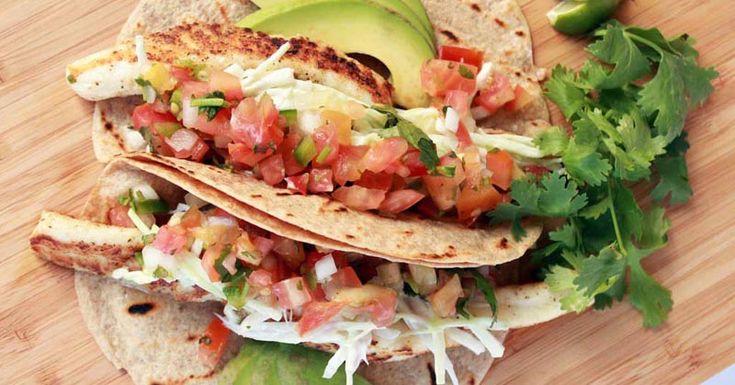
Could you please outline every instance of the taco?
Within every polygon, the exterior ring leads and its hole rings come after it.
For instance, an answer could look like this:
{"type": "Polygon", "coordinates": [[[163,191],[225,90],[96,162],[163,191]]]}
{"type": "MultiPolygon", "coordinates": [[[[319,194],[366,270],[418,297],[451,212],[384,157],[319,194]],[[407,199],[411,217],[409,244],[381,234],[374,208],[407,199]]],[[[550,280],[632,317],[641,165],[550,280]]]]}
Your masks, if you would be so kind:
{"type": "MultiPolygon", "coordinates": [[[[448,105],[444,108],[429,107],[400,110],[389,106],[390,84],[365,66],[302,38],[285,39],[223,25],[193,23],[155,32],[78,61],[67,67],[71,87],[80,95],[93,100],[144,94],[131,109],[116,102],[110,110],[101,105],[94,113],[98,128],[117,133],[125,152],[152,152],[168,165],[193,174],[198,180],[217,187],[255,209],[321,236],[378,254],[434,264],[481,265],[502,263],[519,257],[540,235],[539,225],[529,224],[525,239],[511,239],[508,225],[489,226],[487,214],[507,198],[513,180],[558,166],[558,161],[546,159],[530,137],[506,132],[486,132],[478,128],[468,105],[474,98],[481,115],[501,110],[520,113],[535,100],[529,91],[540,95],[538,85],[519,76],[516,84],[490,63],[476,66],[436,58],[425,65],[428,92],[448,105]]],[[[471,51],[454,47],[462,56],[471,51]]]]}
{"type": "MultiPolygon", "coordinates": [[[[490,269],[433,268],[419,264],[399,263],[358,253],[348,248],[346,252],[326,237],[322,242],[304,243],[284,235],[299,237],[300,229],[284,224],[272,232],[250,222],[251,218],[235,199],[182,173],[158,164],[142,162],[131,158],[119,158],[110,163],[90,197],[81,220],[51,212],[44,213],[31,238],[31,247],[37,254],[59,265],[112,278],[127,286],[150,293],[165,294],[186,302],[218,302],[224,305],[224,325],[237,334],[251,339],[291,344],[303,344],[335,354],[323,373],[330,378],[344,362],[348,378],[356,371],[361,361],[378,362],[396,361],[432,352],[438,383],[448,375],[455,384],[458,380],[445,349],[461,345],[476,354],[487,352],[494,356],[502,355],[503,345],[490,333],[543,322],[563,314],[556,298],[540,283],[492,287],[491,279],[503,276],[503,265],[490,269]]],[[[211,343],[208,366],[213,369],[228,346],[227,332],[218,334],[220,339],[211,343]]],[[[177,328],[186,328],[187,320],[181,319],[177,328]]],[[[98,341],[111,337],[97,336],[98,341]]]]}

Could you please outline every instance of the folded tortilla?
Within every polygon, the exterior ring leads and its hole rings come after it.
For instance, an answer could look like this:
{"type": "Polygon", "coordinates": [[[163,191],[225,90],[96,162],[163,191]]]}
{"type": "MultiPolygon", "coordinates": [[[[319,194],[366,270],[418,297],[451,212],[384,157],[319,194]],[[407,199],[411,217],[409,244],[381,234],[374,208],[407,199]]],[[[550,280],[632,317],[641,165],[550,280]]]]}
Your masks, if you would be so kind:
{"type": "MultiPolygon", "coordinates": [[[[118,196],[143,183],[150,185],[163,200],[171,204],[182,201],[185,193],[189,192],[247,222],[256,225],[281,236],[298,238],[303,230],[267,218],[255,223],[237,200],[210,186],[201,183],[184,173],[171,170],[162,173],[163,167],[130,158],[118,158],[109,164],[84,209],[83,220],[50,212],[44,213],[33,233],[30,242],[32,249],[39,255],[59,265],[103,276],[110,276],[117,268],[135,266],[134,253],[142,248],[142,234],[136,230],[107,225],[107,213],[114,204],[118,196]]],[[[496,290],[499,306],[497,316],[498,324],[505,328],[525,327],[555,318],[562,314],[557,297],[550,293],[544,283],[500,287],[496,290]]],[[[369,346],[368,357],[371,362],[395,361],[413,357],[428,352],[428,346],[416,335],[392,339],[377,339],[369,346]]],[[[197,286],[182,287],[177,281],[170,283],[159,280],[147,285],[125,284],[148,293],[171,295],[178,300],[189,302],[210,302],[220,300],[197,286]]],[[[327,238],[315,245],[344,251],[359,252],[353,248],[345,247],[327,238]]],[[[332,344],[312,344],[319,349],[333,352],[335,348],[332,344]]],[[[448,341],[449,348],[457,345],[448,341]]]]}

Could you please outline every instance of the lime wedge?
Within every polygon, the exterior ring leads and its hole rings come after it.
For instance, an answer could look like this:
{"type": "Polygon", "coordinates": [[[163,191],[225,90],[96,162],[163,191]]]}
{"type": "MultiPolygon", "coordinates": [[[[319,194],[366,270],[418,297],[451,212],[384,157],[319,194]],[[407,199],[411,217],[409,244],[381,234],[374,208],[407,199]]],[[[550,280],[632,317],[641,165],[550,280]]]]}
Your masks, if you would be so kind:
{"type": "Polygon", "coordinates": [[[593,29],[612,15],[619,4],[619,0],[564,0],[547,13],[547,17],[554,28],[558,31],[565,34],[572,35],[584,33],[593,29]]]}

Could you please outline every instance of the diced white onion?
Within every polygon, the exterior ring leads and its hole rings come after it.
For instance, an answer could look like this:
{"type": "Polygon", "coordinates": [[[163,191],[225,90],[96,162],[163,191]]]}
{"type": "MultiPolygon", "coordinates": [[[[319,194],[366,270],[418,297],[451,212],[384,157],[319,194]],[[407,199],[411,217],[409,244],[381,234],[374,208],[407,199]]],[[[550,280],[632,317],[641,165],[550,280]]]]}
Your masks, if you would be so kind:
{"type": "Polygon", "coordinates": [[[150,185],[146,184],[140,184],[133,187],[132,190],[135,198],[137,198],[138,194],[142,195],[144,199],[149,200],[156,200],[160,199],[159,196],[154,189],[150,185]]]}
{"type": "Polygon", "coordinates": [[[304,111],[299,111],[297,118],[297,128],[304,134],[312,134],[317,128],[321,127],[321,116],[319,111],[315,110],[306,110],[304,111]]]}
{"type": "Polygon", "coordinates": [[[478,89],[483,89],[486,84],[489,77],[492,74],[493,66],[492,62],[485,62],[482,66],[476,77],[476,84],[478,89]]]}
{"type": "Polygon", "coordinates": [[[208,225],[213,226],[220,225],[224,226],[233,227],[237,226],[237,222],[232,218],[231,217],[217,216],[210,216],[207,221],[208,225]]]}
{"type": "Polygon", "coordinates": [[[199,139],[198,135],[191,130],[187,129],[179,129],[169,138],[165,138],[165,142],[176,152],[191,151],[199,139]]]}
{"type": "Polygon", "coordinates": [[[322,282],[326,281],[330,277],[337,272],[337,268],[332,255],[328,254],[316,262],[314,268],[315,274],[318,282],[322,282]]]}
{"type": "Polygon", "coordinates": [[[188,97],[184,97],[182,100],[182,122],[185,127],[193,127],[196,123],[198,119],[198,108],[191,106],[191,99],[188,97]]]}
{"type": "Polygon", "coordinates": [[[132,151],[144,151],[148,143],[146,141],[143,136],[139,131],[125,127],[121,129],[123,140],[127,148],[132,151]]]}
{"type": "Polygon", "coordinates": [[[453,133],[456,133],[459,127],[459,123],[460,119],[459,115],[452,107],[447,107],[446,111],[445,122],[445,129],[453,133]]]}
{"type": "Polygon", "coordinates": [[[145,272],[154,272],[158,266],[164,268],[170,272],[174,270],[176,266],[175,258],[171,255],[167,254],[151,245],[146,245],[142,251],[145,272]]]}

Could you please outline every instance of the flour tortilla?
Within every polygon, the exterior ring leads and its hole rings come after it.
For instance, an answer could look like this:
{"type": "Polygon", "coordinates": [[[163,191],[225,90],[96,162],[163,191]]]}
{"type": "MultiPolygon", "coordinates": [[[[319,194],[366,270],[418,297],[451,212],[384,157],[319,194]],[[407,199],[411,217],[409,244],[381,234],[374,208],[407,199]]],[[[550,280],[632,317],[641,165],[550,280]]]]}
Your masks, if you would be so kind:
{"type": "MultiPolygon", "coordinates": [[[[77,277],[77,289],[82,313],[93,335],[105,354],[116,366],[127,369],[136,383],[168,383],[183,380],[187,383],[209,383],[215,380],[219,368],[209,368],[192,358],[199,338],[215,311],[222,310],[200,289],[179,288],[174,284],[126,288],[113,282],[81,273],[77,277]],[[183,301],[201,303],[208,300],[207,305],[190,305],[173,302],[173,298],[183,301]]],[[[63,266],[95,273],[99,276],[109,275],[115,268],[133,266],[133,253],[141,248],[140,234],[135,231],[102,225],[107,222],[106,213],[118,195],[143,182],[149,184],[170,204],[180,201],[187,190],[243,219],[242,212],[237,208],[238,202],[210,186],[202,184],[183,173],[158,173],[160,167],[127,158],[117,158],[108,165],[84,208],[83,221],[56,214],[44,213],[31,238],[32,248],[41,256],[63,266]]],[[[562,314],[557,299],[543,283],[501,287],[496,290],[499,303],[498,321],[507,327],[526,326],[549,320],[562,314]]],[[[405,360],[424,354],[427,350],[414,336],[390,341],[376,341],[369,349],[368,359],[375,363],[405,360]]],[[[451,353],[462,357],[457,369],[468,384],[483,376],[489,357],[479,358],[459,347],[451,353]]],[[[372,370],[394,371],[395,365],[381,366],[376,364],[363,370],[379,379],[372,370]]],[[[423,372],[405,371],[406,378],[426,382],[423,372]]],[[[333,346],[315,346],[321,350],[332,351],[333,346]]],[[[238,341],[232,341],[231,349],[236,349],[238,341]]],[[[412,362],[425,362],[429,359],[424,357],[412,362]]]]}

